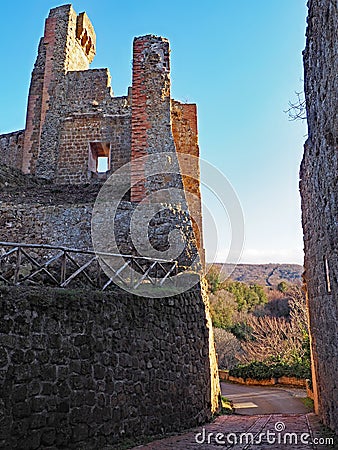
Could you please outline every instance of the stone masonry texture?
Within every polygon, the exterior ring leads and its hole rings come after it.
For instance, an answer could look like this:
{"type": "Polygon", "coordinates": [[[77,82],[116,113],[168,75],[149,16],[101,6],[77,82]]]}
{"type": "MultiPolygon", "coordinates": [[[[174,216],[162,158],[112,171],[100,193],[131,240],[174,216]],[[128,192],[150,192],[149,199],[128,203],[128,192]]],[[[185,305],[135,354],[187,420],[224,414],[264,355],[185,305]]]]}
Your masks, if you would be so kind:
{"type": "MultiPolygon", "coordinates": [[[[169,43],[167,39],[151,35],[134,39],[133,83],[126,96],[114,97],[109,69],[89,69],[96,52],[96,36],[93,26],[85,13],[77,14],[69,4],[52,9],[47,17],[31,79],[25,129],[0,136],[0,241],[58,245],[81,249],[93,249],[91,227],[95,202],[112,174],[124,167],[123,182],[128,188],[119,198],[119,182],[112,186],[112,195],[119,203],[112,225],[119,251],[125,254],[138,254],[131,237],[130,225],[134,212],[145,197],[155,194],[161,199],[159,211],[135,234],[148,238],[154,250],[164,253],[169,246],[170,231],[179,231],[185,246],[177,259],[181,268],[203,255],[197,116],[196,106],[174,101],[170,95],[169,43]],[[156,157],[156,167],[160,167],[162,152],[171,152],[165,167],[168,173],[151,173],[151,158],[156,157]],[[99,170],[99,158],[106,158],[107,167],[99,170]],[[172,187],[179,195],[165,196],[172,187]],[[132,183],[136,174],[142,174],[140,182],[132,183]],[[147,158],[140,164],[139,156],[147,158]]],[[[208,301],[202,285],[198,283],[193,289],[174,297],[152,299],[133,296],[116,288],[106,294],[93,290],[64,290],[41,287],[0,287],[0,449],[33,449],[52,448],[100,450],[130,438],[172,432],[204,423],[217,411],[220,393],[217,366],[208,301]]]]}
{"type": "Polygon", "coordinates": [[[26,449],[52,448],[100,450],[125,439],[176,431],[203,423],[211,418],[212,402],[212,383],[218,380],[217,371],[211,372],[209,358],[210,332],[211,323],[207,315],[207,306],[200,287],[174,297],[151,299],[133,296],[123,291],[104,294],[98,291],[71,291],[47,288],[0,288],[0,400],[2,413],[0,417],[0,449],[26,449]]]}
{"type": "MultiPolygon", "coordinates": [[[[45,24],[44,34],[39,43],[37,58],[33,69],[29,93],[25,130],[0,136],[0,164],[5,164],[36,178],[44,179],[55,185],[84,185],[90,183],[103,183],[112,173],[129,163],[129,171],[124,172],[130,186],[123,199],[139,202],[152,193],[171,188],[179,189],[181,193],[178,198],[170,198],[170,204],[180,203],[182,209],[189,210],[195,243],[202,261],[204,257],[202,231],[198,138],[196,105],[181,103],[170,98],[170,52],[168,39],[151,35],[134,38],[133,50],[132,86],[126,96],[114,97],[111,85],[111,77],[108,69],[89,69],[96,52],[96,33],[86,13],[77,14],[70,4],[51,9],[45,24]],[[169,152],[173,155],[192,155],[194,163],[174,157],[172,174],[167,166],[165,172],[148,176],[146,160],[139,160],[140,156],[159,154],[169,152]],[[100,171],[98,161],[102,157],[107,159],[107,166],[100,171]],[[181,173],[180,161],[184,167],[183,182],[181,173]],[[194,194],[185,198],[184,191],[194,194]]],[[[177,217],[178,225],[181,219],[177,217]]]]}
{"type": "Polygon", "coordinates": [[[328,0],[309,0],[308,5],[308,19],[306,47],[304,53],[305,89],[308,129],[308,136],[305,146],[300,175],[301,179],[300,186],[302,201],[302,213],[305,255],[305,280],[307,288],[312,346],[314,390],[315,394],[315,408],[326,425],[338,432],[338,262],[337,247],[338,225],[338,188],[337,184],[338,164],[338,76],[338,1],[328,0]]]}

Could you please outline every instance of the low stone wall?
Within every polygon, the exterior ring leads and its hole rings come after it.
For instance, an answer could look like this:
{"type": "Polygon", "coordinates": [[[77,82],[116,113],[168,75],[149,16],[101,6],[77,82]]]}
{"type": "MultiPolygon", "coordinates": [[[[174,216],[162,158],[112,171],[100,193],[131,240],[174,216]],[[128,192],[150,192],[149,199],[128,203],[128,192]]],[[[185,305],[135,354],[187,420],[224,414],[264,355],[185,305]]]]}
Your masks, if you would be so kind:
{"type": "Polygon", "coordinates": [[[245,379],[241,377],[236,377],[229,375],[229,371],[225,370],[219,370],[219,377],[221,381],[230,381],[236,383],[248,385],[252,385],[271,386],[278,384],[279,385],[291,386],[296,387],[307,387],[307,380],[294,377],[283,376],[278,378],[274,378],[262,380],[259,380],[247,378],[245,379]]]}
{"type": "Polygon", "coordinates": [[[88,450],[101,449],[127,438],[136,439],[142,436],[175,431],[198,425],[210,419],[217,406],[219,393],[211,324],[207,305],[199,287],[174,297],[152,299],[133,296],[123,291],[104,294],[97,291],[71,291],[43,288],[0,288],[0,422],[0,449],[19,449],[60,448],[88,450]]]}

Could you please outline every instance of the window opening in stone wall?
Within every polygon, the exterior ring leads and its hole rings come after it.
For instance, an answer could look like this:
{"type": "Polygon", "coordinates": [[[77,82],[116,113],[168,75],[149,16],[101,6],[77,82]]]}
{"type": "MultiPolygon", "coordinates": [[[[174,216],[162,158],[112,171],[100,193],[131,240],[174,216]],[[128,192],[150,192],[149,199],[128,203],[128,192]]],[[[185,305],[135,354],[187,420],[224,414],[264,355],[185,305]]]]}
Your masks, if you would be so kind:
{"type": "Polygon", "coordinates": [[[91,142],[89,145],[89,153],[88,164],[89,178],[104,178],[110,170],[111,161],[110,160],[110,142],[91,142]]]}
{"type": "Polygon", "coordinates": [[[98,157],[97,168],[97,172],[100,173],[104,173],[108,171],[108,157],[104,156],[100,156],[98,157]]]}
{"type": "Polygon", "coordinates": [[[326,288],[328,293],[331,293],[331,286],[329,270],[329,266],[328,261],[326,256],[324,256],[324,268],[325,272],[326,288]]]}

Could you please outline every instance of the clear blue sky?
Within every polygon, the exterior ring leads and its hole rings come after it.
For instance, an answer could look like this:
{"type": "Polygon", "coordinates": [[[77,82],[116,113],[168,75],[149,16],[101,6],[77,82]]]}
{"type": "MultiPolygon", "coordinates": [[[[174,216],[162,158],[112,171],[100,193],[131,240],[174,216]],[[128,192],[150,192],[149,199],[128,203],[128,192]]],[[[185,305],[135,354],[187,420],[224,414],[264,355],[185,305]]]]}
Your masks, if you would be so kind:
{"type": "MultiPolygon", "coordinates": [[[[219,168],[227,177],[238,194],[244,211],[246,239],[242,262],[303,262],[298,172],[307,125],[301,122],[289,122],[284,110],[288,108],[288,101],[295,99],[295,91],[301,91],[303,75],[301,53],[305,44],[306,0],[227,0],[206,2],[174,0],[170,2],[148,1],[75,0],[72,5],[77,12],[86,11],[94,26],[97,36],[97,55],[91,67],[108,67],[111,72],[114,95],[124,95],[131,82],[132,37],[150,33],[168,37],[171,43],[172,95],[179,100],[197,103],[199,116],[199,136],[201,156],[219,168]]],[[[43,33],[44,21],[50,8],[63,4],[47,0],[19,2],[3,2],[1,8],[3,42],[1,52],[2,64],[0,88],[1,103],[0,114],[0,133],[24,128],[26,103],[31,71],[35,60],[38,42],[43,33]]],[[[220,231],[218,260],[225,259],[226,231],[222,232],[223,221],[216,204],[206,194],[220,231]]],[[[208,252],[208,237],[206,229],[205,241],[208,252]]]]}

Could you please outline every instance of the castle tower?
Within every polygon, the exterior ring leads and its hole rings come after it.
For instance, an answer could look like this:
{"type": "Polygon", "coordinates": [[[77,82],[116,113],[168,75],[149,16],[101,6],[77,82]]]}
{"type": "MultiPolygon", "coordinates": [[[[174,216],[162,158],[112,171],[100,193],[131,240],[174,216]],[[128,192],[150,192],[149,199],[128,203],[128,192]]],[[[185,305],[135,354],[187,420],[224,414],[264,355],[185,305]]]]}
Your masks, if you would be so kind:
{"type": "Polygon", "coordinates": [[[30,174],[35,174],[49,178],[55,170],[56,160],[56,148],[58,140],[58,131],[59,123],[57,110],[61,108],[60,101],[62,94],[63,80],[68,71],[87,70],[95,55],[96,36],[92,25],[85,12],[77,15],[71,5],[64,5],[50,10],[49,16],[46,20],[44,35],[39,44],[38,56],[33,70],[29,92],[23,153],[22,168],[23,173],[30,174]],[[41,150],[49,153],[45,156],[43,167],[37,165],[38,158],[41,150]]]}
{"type": "Polygon", "coordinates": [[[191,216],[198,247],[200,251],[201,260],[204,261],[202,227],[198,136],[197,125],[197,112],[195,104],[183,104],[170,98],[170,52],[169,41],[162,37],[148,35],[134,39],[133,50],[132,112],[131,157],[131,201],[138,202],[144,200],[149,194],[163,188],[179,187],[187,194],[185,200],[191,216]],[[167,166],[168,174],[162,172],[154,177],[147,174],[147,155],[166,153],[176,153],[178,160],[169,162],[167,166]]]}
{"type": "Polygon", "coordinates": [[[169,42],[165,38],[148,35],[134,39],[133,52],[132,110],[132,128],[131,151],[132,170],[131,175],[131,201],[141,201],[147,194],[146,182],[147,176],[145,167],[137,161],[137,158],[144,157],[149,154],[168,152],[175,152],[175,146],[171,128],[170,107],[170,77],[169,42]],[[140,176],[144,175],[144,182],[136,183],[140,176]]]}

